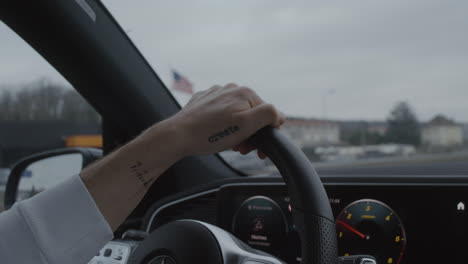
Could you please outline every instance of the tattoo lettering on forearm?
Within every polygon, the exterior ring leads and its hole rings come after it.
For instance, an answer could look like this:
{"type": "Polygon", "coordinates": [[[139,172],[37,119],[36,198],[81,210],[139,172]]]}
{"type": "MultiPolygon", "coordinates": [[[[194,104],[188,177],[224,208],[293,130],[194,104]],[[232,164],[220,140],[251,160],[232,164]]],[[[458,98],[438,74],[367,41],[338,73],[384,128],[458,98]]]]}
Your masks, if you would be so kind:
{"type": "Polygon", "coordinates": [[[147,177],[148,173],[148,171],[147,170],[143,168],[143,166],[142,162],[138,161],[136,161],[136,163],[130,166],[130,169],[131,171],[135,176],[144,186],[144,187],[148,187],[151,183],[153,180],[154,179],[150,177],[150,178],[147,177]]]}
{"type": "Polygon", "coordinates": [[[241,129],[237,126],[236,125],[228,127],[227,128],[209,137],[208,140],[211,143],[217,142],[223,138],[233,134],[240,130],[241,129]]]}

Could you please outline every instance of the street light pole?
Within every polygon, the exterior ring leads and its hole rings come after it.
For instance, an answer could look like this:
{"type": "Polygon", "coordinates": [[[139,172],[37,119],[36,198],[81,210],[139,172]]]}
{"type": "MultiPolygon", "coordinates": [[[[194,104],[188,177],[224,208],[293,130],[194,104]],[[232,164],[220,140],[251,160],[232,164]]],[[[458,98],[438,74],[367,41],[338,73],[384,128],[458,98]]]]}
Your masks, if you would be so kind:
{"type": "Polygon", "coordinates": [[[322,109],[323,113],[322,113],[324,121],[325,120],[327,120],[327,101],[328,97],[334,94],[335,94],[336,90],[334,89],[328,89],[323,93],[322,98],[322,109]]]}
{"type": "MultiPolygon", "coordinates": [[[[333,89],[327,89],[323,94],[322,100],[323,114],[323,119],[325,123],[326,134],[327,133],[328,134],[329,131],[328,131],[330,127],[327,118],[327,102],[328,96],[330,96],[334,94],[335,93],[335,89],[331,88],[333,89]]],[[[328,136],[327,136],[326,140],[328,143],[328,136]]]]}

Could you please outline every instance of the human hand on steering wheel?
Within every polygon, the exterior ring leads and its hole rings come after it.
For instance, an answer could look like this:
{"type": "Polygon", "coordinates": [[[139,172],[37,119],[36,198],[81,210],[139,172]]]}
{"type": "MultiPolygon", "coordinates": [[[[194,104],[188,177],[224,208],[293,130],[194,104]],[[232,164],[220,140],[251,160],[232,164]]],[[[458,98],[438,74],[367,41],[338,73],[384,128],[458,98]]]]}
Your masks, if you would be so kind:
{"type": "MultiPolygon", "coordinates": [[[[256,148],[244,141],[261,128],[268,125],[279,127],[284,123],[285,119],[284,115],[271,104],[265,103],[252,89],[231,83],[224,86],[216,85],[207,90],[196,93],[182,110],[166,121],[174,128],[180,139],[177,144],[183,145],[183,155],[194,155],[215,153],[230,148],[245,155],[256,148]]],[[[265,158],[264,154],[259,151],[259,158],[265,158]]]]}

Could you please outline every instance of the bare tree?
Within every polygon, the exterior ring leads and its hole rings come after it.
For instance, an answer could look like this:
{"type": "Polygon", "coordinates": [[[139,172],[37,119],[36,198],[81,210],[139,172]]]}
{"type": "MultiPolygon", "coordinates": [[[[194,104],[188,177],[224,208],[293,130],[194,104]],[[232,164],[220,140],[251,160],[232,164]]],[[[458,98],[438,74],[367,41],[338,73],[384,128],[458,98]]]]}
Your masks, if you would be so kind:
{"type": "Polygon", "coordinates": [[[6,90],[5,90],[1,93],[0,98],[0,120],[13,120],[14,111],[14,107],[15,101],[14,103],[14,98],[10,91],[6,90]]]}
{"type": "Polygon", "coordinates": [[[31,91],[28,89],[22,89],[15,94],[15,98],[14,103],[15,107],[12,109],[14,110],[13,114],[14,120],[34,120],[34,116],[33,115],[34,109],[32,103],[33,99],[33,95],[31,91]]]}
{"type": "Polygon", "coordinates": [[[60,118],[60,114],[61,103],[64,91],[63,87],[43,80],[38,82],[35,86],[31,87],[29,90],[32,96],[30,97],[31,101],[32,109],[32,120],[55,120],[60,118]]]}
{"type": "Polygon", "coordinates": [[[62,120],[87,122],[92,123],[96,123],[100,122],[100,117],[93,108],[89,105],[87,101],[85,101],[83,97],[73,90],[68,90],[70,91],[65,92],[62,98],[63,100],[63,107],[61,113],[61,118],[62,120]]]}
{"type": "Polygon", "coordinates": [[[74,122],[100,123],[100,116],[75,90],[68,88],[62,85],[51,82],[45,79],[41,79],[19,88],[16,92],[12,92],[8,87],[0,94],[0,121],[11,120],[26,121],[33,120],[60,120],[74,122]]]}

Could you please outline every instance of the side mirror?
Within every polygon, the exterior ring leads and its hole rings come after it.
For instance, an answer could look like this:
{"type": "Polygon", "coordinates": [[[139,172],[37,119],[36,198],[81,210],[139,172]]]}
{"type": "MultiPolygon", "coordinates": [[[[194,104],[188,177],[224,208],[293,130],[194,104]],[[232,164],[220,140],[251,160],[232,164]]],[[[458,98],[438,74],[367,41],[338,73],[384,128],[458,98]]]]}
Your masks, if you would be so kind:
{"type": "Polygon", "coordinates": [[[5,190],[4,205],[5,209],[9,209],[15,202],[23,200],[33,196],[38,193],[48,188],[53,186],[65,178],[79,173],[85,167],[102,156],[102,150],[91,148],[67,148],[65,149],[60,149],[44,152],[27,157],[23,159],[14,165],[9,175],[5,190]]]}

